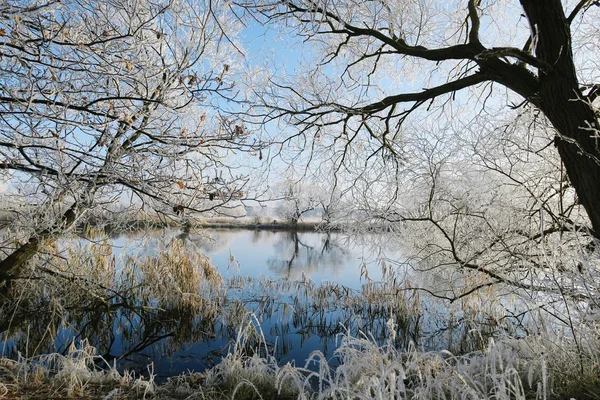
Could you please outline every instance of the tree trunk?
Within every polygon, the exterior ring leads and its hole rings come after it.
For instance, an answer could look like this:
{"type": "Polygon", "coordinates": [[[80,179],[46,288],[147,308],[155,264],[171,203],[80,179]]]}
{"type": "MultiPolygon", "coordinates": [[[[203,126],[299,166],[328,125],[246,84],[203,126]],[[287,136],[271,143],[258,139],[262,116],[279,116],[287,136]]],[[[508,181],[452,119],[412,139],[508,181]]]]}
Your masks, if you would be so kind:
{"type": "Polygon", "coordinates": [[[59,221],[52,227],[35,234],[24,244],[19,247],[0,262],[0,283],[4,282],[11,279],[42,247],[56,240],[57,234],[72,226],[78,218],[78,204],[76,201],[61,217],[59,221]]]}
{"type": "Polygon", "coordinates": [[[570,25],[566,17],[560,0],[521,0],[521,4],[529,19],[531,30],[536,36],[536,56],[551,67],[540,69],[539,73],[540,93],[539,106],[558,132],[555,143],[570,180],[582,205],[586,209],[596,237],[600,239],[600,154],[598,137],[600,124],[590,103],[586,102],[579,85],[573,60],[570,25]]]}
{"type": "Polygon", "coordinates": [[[299,220],[300,216],[296,213],[297,214],[292,215],[290,219],[290,222],[293,227],[297,227],[299,220]]]}
{"type": "Polygon", "coordinates": [[[597,143],[598,139],[593,138],[591,132],[583,128],[585,123],[591,123],[594,119],[590,109],[556,99],[558,104],[553,105],[553,111],[545,113],[563,137],[556,137],[556,145],[570,180],[577,193],[579,200],[586,210],[592,225],[594,237],[600,238],[600,153],[597,143]]]}

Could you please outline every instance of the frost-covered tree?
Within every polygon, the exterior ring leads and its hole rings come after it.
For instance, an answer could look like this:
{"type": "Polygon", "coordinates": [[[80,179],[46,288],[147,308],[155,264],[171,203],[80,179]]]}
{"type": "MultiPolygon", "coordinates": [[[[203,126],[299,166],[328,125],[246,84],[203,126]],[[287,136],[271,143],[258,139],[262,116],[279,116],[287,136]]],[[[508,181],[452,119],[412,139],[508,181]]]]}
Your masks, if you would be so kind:
{"type": "Polygon", "coordinates": [[[234,84],[232,76],[238,52],[233,40],[238,28],[228,12],[227,4],[217,1],[157,0],[107,0],[95,1],[71,0],[13,0],[0,3],[0,166],[12,204],[18,204],[19,233],[12,232],[10,243],[3,243],[4,258],[0,263],[0,281],[12,275],[46,243],[74,225],[87,211],[103,209],[116,202],[128,209],[156,210],[173,214],[211,209],[243,195],[245,181],[228,168],[225,158],[227,152],[247,149],[248,132],[242,124],[220,117],[215,112],[220,98],[231,98],[234,84]]]}
{"type": "Polygon", "coordinates": [[[492,285],[536,299],[536,305],[570,325],[577,313],[581,322],[597,309],[600,276],[597,246],[600,218],[597,199],[600,192],[600,154],[597,146],[599,81],[600,9],[594,1],[417,1],[276,1],[243,1],[245,7],[275,29],[300,38],[306,52],[292,72],[275,70],[268,79],[276,84],[257,95],[258,106],[248,112],[248,117],[280,122],[287,127],[278,132],[284,151],[296,151],[295,158],[314,168],[321,162],[337,175],[337,187],[342,188],[348,214],[360,223],[352,225],[363,235],[368,227],[381,230],[387,241],[395,243],[405,257],[394,261],[428,272],[426,276],[443,275],[445,279],[420,289],[451,302],[484,293],[492,285]]]}
{"type": "Polygon", "coordinates": [[[413,267],[429,271],[433,269],[451,276],[446,287],[436,286],[436,294],[452,301],[497,284],[520,288],[537,297],[542,292],[550,304],[558,297],[595,304],[597,299],[599,271],[596,267],[598,256],[594,239],[590,237],[586,229],[587,219],[574,190],[568,183],[564,169],[552,145],[552,128],[544,124],[531,126],[529,116],[509,118],[503,128],[497,117],[489,117],[497,127],[486,137],[467,129],[456,131],[450,126],[420,127],[420,133],[405,145],[414,162],[399,175],[380,177],[381,189],[377,194],[378,202],[372,199],[361,190],[367,183],[359,181],[354,196],[358,208],[368,211],[368,218],[383,222],[385,231],[394,232],[400,246],[413,267]],[[397,185],[403,189],[401,195],[391,188],[397,185]]]}
{"type": "Polygon", "coordinates": [[[279,196],[282,200],[278,207],[278,213],[285,219],[290,221],[292,225],[296,226],[301,218],[307,213],[318,209],[328,197],[328,192],[318,185],[307,183],[301,180],[289,177],[279,184],[279,196]]]}
{"type": "Polygon", "coordinates": [[[569,180],[587,213],[595,236],[600,237],[600,151],[597,143],[599,130],[597,102],[600,92],[599,54],[600,30],[597,23],[600,13],[597,1],[525,0],[518,2],[487,0],[437,1],[428,0],[406,1],[289,0],[283,1],[257,0],[240,3],[280,29],[300,35],[314,46],[319,57],[298,68],[295,77],[273,77],[276,87],[260,97],[267,109],[262,114],[267,120],[282,119],[299,128],[297,134],[289,136],[288,141],[297,140],[306,144],[301,147],[327,149],[343,170],[366,165],[362,160],[351,166],[354,153],[370,152],[371,157],[384,157],[388,171],[413,161],[403,153],[403,145],[411,131],[407,121],[454,115],[459,108],[466,107],[474,111],[468,118],[477,125],[476,113],[487,114],[489,105],[503,104],[505,109],[531,107],[536,110],[534,118],[547,120],[553,129],[553,141],[569,180]]]}

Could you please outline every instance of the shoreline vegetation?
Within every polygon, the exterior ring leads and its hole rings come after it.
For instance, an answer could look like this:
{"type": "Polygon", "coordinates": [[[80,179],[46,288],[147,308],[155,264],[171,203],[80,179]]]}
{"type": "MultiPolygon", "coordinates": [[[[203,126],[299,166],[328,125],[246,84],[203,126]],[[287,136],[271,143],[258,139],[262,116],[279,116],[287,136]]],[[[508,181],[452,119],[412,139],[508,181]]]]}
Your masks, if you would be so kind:
{"type": "Polygon", "coordinates": [[[110,222],[98,221],[89,221],[80,225],[79,229],[94,228],[101,227],[112,234],[118,234],[122,232],[174,228],[179,229],[183,232],[196,229],[252,230],[260,231],[281,232],[285,231],[292,232],[314,232],[320,230],[325,230],[331,232],[341,232],[345,229],[340,226],[329,226],[320,221],[311,221],[292,223],[289,221],[276,219],[267,221],[245,218],[221,218],[199,219],[190,219],[182,221],[170,220],[152,220],[148,219],[132,220],[115,224],[110,222]]]}
{"type": "Polygon", "coordinates": [[[392,344],[396,332],[392,323],[388,343],[379,345],[366,335],[356,337],[346,334],[339,335],[340,345],[333,360],[328,360],[318,351],[313,352],[302,367],[291,364],[280,365],[270,353],[255,319],[250,314],[240,325],[236,342],[230,346],[229,353],[215,366],[201,373],[191,372],[157,382],[154,376],[140,377],[128,372],[120,372],[115,368],[101,369],[96,366],[103,360],[85,340],[71,346],[67,355],[53,354],[15,360],[0,358],[0,398],[5,399],[141,399],[263,399],[403,399],[420,400],[443,399],[489,399],[499,400],[522,399],[595,399],[600,385],[597,370],[597,361],[592,348],[586,348],[586,364],[576,365],[583,360],[571,355],[582,350],[565,347],[565,343],[552,343],[548,337],[531,337],[521,340],[508,339],[491,340],[483,350],[464,355],[454,355],[447,351],[433,352],[421,351],[414,347],[399,352],[392,344]],[[254,344],[254,350],[248,350],[247,341],[254,344]]]}
{"type": "MultiPolygon", "coordinates": [[[[391,399],[428,400],[432,399],[549,400],[568,398],[582,400],[595,399],[600,388],[599,336],[593,325],[577,328],[577,340],[551,328],[549,321],[534,322],[535,330],[520,324],[515,332],[498,329],[508,318],[489,303],[495,295],[488,293],[447,304],[459,313],[450,317],[449,327],[468,343],[470,349],[429,351],[414,343],[409,335],[423,319],[424,307],[430,307],[406,281],[367,282],[362,289],[352,291],[338,285],[315,284],[310,281],[256,281],[241,279],[224,280],[206,257],[185,247],[182,240],[174,240],[156,255],[129,259],[119,267],[102,232],[90,247],[76,246],[61,252],[57,246],[36,257],[37,266],[10,288],[15,298],[5,297],[0,304],[0,320],[9,324],[3,340],[16,340],[12,350],[38,346],[37,339],[51,346],[65,315],[70,315],[74,322],[65,322],[78,332],[75,341],[63,352],[42,351],[37,355],[14,352],[14,358],[0,358],[0,398],[42,399],[47,398],[80,399],[253,399],[391,399]],[[157,379],[150,364],[144,377],[118,369],[114,359],[107,358],[99,347],[91,345],[93,336],[87,329],[93,325],[116,324],[126,329],[119,319],[147,321],[148,326],[162,325],[161,316],[168,316],[167,330],[183,326],[192,338],[206,331],[211,336],[211,326],[225,320],[233,332],[228,351],[216,365],[204,371],[157,379]],[[332,359],[317,351],[312,352],[304,365],[277,362],[273,343],[267,343],[254,310],[287,310],[300,320],[315,313],[327,313],[331,307],[341,307],[355,318],[336,323],[337,348],[332,359]],[[232,287],[249,291],[246,300],[229,298],[227,292],[232,287]],[[375,320],[351,330],[348,323],[365,314],[375,320]],[[13,320],[30,327],[25,336],[13,320]],[[293,302],[281,297],[286,291],[295,293],[293,302]],[[77,317],[77,307],[83,307],[85,318],[77,317]]],[[[190,339],[175,333],[165,350],[172,351],[190,339]]],[[[130,335],[146,327],[130,326],[130,335]]]]}

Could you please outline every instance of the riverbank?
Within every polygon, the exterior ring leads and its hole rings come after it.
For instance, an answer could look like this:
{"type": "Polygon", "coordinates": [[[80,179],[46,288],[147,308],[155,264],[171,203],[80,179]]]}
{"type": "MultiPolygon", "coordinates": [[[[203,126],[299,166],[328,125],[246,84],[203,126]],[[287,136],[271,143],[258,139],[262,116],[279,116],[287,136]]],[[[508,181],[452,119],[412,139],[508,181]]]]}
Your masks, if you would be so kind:
{"type": "Polygon", "coordinates": [[[189,226],[196,228],[234,229],[260,230],[275,231],[294,231],[305,232],[316,231],[320,229],[330,231],[341,231],[340,227],[336,226],[330,226],[319,220],[302,221],[297,223],[293,223],[284,220],[258,221],[254,219],[245,218],[227,220],[221,219],[213,219],[199,220],[191,222],[189,226]]]}
{"type": "MultiPolygon", "coordinates": [[[[519,309],[496,310],[494,305],[514,304],[516,298],[500,298],[505,289],[480,291],[466,299],[441,303],[437,312],[425,283],[411,278],[378,277],[373,270],[353,288],[337,283],[326,283],[337,273],[345,279],[353,272],[335,262],[344,259],[359,260],[358,254],[347,254],[348,244],[336,241],[336,235],[216,231],[216,247],[224,256],[223,275],[193,241],[201,235],[191,234],[189,240],[172,239],[172,232],[154,237],[143,232],[144,246],[157,251],[144,254],[122,253],[124,242],[119,242],[120,257],[114,251],[114,242],[104,236],[85,244],[77,240],[41,252],[29,274],[14,282],[11,289],[15,296],[0,307],[0,321],[6,321],[3,349],[15,359],[0,360],[0,398],[177,399],[338,399],[356,398],[423,399],[596,399],[600,389],[598,360],[600,332],[591,318],[570,327],[540,316],[534,303],[524,309],[532,317],[522,318],[519,309]],[[209,364],[184,367],[173,373],[163,369],[182,360],[200,359],[202,352],[185,352],[196,342],[211,355],[209,364]],[[291,335],[300,335],[301,343],[328,343],[329,350],[309,348],[300,357],[298,341],[291,335]],[[427,348],[424,334],[437,340],[448,332],[450,342],[427,348]],[[263,248],[254,249],[264,243],[282,253],[277,257],[263,248]],[[294,352],[291,364],[281,363],[282,355],[294,352]],[[257,271],[256,279],[239,274],[257,271]],[[121,362],[130,360],[138,364],[131,368],[121,362]],[[230,242],[242,247],[232,253],[230,242]],[[192,369],[201,373],[177,374],[192,369]],[[264,267],[261,274],[251,263],[264,267]],[[92,347],[78,339],[89,338],[92,347]],[[315,362],[304,368],[306,358],[315,362]],[[214,339],[214,349],[207,344],[214,339]]],[[[449,276],[456,285],[456,275],[449,276]]]]}
{"type": "MultiPolygon", "coordinates": [[[[320,230],[341,231],[340,225],[331,225],[319,218],[305,218],[296,222],[276,217],[272,218],[250,217],[199,217],[186,215],[182,216],[162,215],[147,215],[108,214],[104,215],[88,215],[81,223],[79,228],[92,227],[105,227],[110,231],[120,231],[144,229],[181,228],[193,228],[197,229],[206,228],[259,230],[278,231],[298,231],[304,232],[320,230]]],[[[19,216],[16,211],[6,210],[0,210],[0,228],[9,226],[17,223],[19,216]]]]}
{"type": "Polygon", "coordinates": [[[80,225],[80,230],[83,231],[90,228],[103,228],[109,235],[127,231],[135,231],[149,229],[179,229],[183,231],[189,230],[208,229],[254,230],[258,231],[285,232],[283,231],[296,232],[314,232],[318,231],[337,232],[344,231],[344,227],[340,225],[329,225],[320,220],[314,219],[293,223],[289,221],[278,219],[271,219],[267,220],[247,217],[242,217],[238,218],[217,218],[195,219],[183,219],[179,220],[171,219],[142,219],[128,220],[116,222],[105,219],[91,219],[80,225]]]}

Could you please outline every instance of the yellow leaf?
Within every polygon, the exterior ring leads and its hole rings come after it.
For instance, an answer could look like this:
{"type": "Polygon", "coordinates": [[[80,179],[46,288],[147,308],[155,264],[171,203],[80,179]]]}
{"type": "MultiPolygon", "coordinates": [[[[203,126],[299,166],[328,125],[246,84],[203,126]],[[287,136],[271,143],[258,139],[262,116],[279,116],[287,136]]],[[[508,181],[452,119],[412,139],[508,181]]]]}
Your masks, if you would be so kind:
{"type": "Polygon", "coordinates": [[[133,67],[132,63],[128,61],[125,64],[126,69],[129,71],[131,71],[133,67]]]}
{"type": "Polygon", "coordinates": [[[184,189],[185,186],[183,182],[179,181],[177,181],[177,183],[180,188],[180,189],[184,189]]]}

